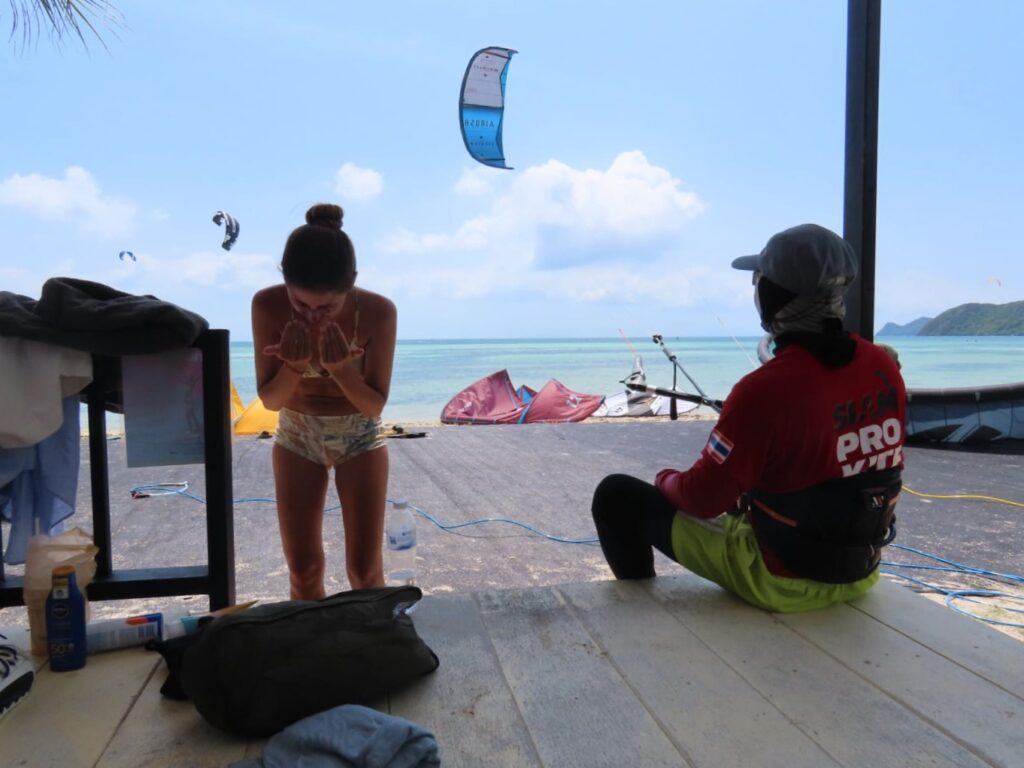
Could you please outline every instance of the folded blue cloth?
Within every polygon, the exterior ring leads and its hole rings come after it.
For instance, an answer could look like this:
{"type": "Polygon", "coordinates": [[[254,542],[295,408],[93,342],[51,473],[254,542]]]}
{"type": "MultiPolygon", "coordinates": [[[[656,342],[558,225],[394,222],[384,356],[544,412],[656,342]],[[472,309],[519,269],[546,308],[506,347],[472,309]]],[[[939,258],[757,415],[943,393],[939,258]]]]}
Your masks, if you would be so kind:
{"type": "Polygon", "coordinates": [[[229,768],[437,768],[441,765],[437,742],[432,734],[413,722],[358,705],[344,705],[304,718],[269,739],[261,758],[233,763],[229,768]]]}
{"type": "Polygon", "coordinates": [[[0,515],[11,522],[10,537],[4,559],[7,564],[24,563],[29,539],[35,534],[38,521],[38,532],[49,535],[57,524],[75,513],[80,461],[80,412],[78,395],[72,395],[63,400],[63,423],[57,431],[34,446],[0,449],[0,515]]]}

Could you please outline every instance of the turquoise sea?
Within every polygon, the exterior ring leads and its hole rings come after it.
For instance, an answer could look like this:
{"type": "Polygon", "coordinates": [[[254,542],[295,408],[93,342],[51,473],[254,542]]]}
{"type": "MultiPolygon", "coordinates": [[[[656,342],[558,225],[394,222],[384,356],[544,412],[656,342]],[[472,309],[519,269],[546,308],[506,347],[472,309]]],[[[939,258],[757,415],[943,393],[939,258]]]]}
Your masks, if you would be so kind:
{"type": "MultiPolygon", "coordinates": [[[[588,394],[609,394],[623,390],[621,380],[631,372],[634,350],[642,356],[649,385],[671,386],[674,369],[658,345],[648,338],[626,340],[615,338],[459,340],[410,340],[397,343],[391,394],[384,413],[385,422],[436,421],[448,400],[474,380],[506,368],[515,386],[525,384],[538,389],[551,377],[573,389],[588,394]]],[[[1024,381],[1024,337],[894,337],[879,338],[899,351],[907,386],[914,388],[934,388],[991,385],[1024,381]]],[[[736,381],[755,367],[758,338],[665,338],[665,345],[673,351],[688,375],[711,397],[724,398],[736,381]]],[[[244,404],[256,397],[253,345],[248,342],[231,342],[231,374],[244,404]]],[[[693,386],[679,373],[679,388],[693,392],[693,386]]]]}

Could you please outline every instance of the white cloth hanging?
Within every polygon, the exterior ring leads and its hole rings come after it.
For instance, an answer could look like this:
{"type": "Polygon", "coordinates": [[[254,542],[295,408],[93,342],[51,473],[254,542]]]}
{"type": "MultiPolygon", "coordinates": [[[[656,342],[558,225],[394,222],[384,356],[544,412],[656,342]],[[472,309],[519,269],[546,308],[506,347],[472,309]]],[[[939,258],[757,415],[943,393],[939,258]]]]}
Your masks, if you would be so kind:
{"type": "Polygon", "coordinates": [[[92,355],[86,352],[15,337],[0,336],[0,448],[15,448],[35,445],[58,430],[64,420],[62,399],[79,392],[93,380],[92,355]]]}

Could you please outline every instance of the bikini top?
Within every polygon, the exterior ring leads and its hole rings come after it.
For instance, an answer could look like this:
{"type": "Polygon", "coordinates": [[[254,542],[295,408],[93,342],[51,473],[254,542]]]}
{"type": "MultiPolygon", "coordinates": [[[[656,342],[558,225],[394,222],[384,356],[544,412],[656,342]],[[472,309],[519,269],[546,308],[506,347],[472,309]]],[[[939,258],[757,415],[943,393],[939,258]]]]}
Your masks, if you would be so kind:
{"type": "MultiPolygon", "coordinates": [[[[354,296],[355,305],[352,345],[357,345],[359,318],[359,290],[353,289],[352,293],[354,296]]],[[[330,373],[322,368],[316,368],[310,363],[302,374],[302,378],[320,378],[329,377],[330,373]]],[[[361,356],[355,360],[354,364],[359,372],[363,373],[363,366],[364,356],[361,356]]]]}

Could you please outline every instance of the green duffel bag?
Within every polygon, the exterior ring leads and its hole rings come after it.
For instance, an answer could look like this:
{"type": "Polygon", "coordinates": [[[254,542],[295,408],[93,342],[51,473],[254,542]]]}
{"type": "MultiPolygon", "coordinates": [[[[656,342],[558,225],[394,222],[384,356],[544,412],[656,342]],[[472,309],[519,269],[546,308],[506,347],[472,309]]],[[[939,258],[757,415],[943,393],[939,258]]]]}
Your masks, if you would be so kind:
{"type": "Polygon", "coordinates": [[[372,588],[342,592],[317,601],[291,601],[262,605],[220,617],[206,624],[182,655],[179,673],[182,689],[207,721],[231,733],[244,736],[268,736],[305,717],[344,704],[371,705],[438,667],[438,658],[420,638],[406,610],[423,596],[418,586],[372,588]]]}

